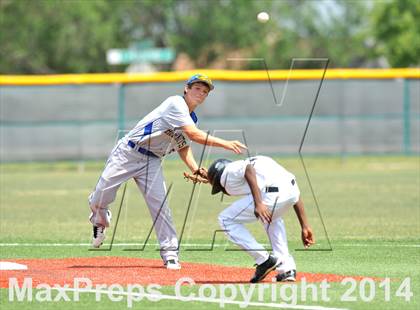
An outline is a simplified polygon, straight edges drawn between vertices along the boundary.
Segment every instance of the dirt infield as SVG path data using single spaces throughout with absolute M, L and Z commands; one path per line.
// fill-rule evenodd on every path
M 46 259 L 14 259 L 9 261 L 27 265 L 28 270 L 12 271 L 1 271 L 0 278 L 0 288 L 9 288 L 9 278 L 17 278 L 20 284 L 24 278 L 32 278 L 33 287 L 41 283 L 62 285 L 67 284 L 72 285 L 75 278 L 89 278 L 93 284 L 105 284 L 110 285 L 116 283 L 123 285 L 136 284 L 146 285 L 152 283 L 162 285 L 174 285 L 181 277 L 188 277 L 194 280 L 197 284 L 248 283 L 254 272 L 254 268 L 229 267 L 225 266 L 183 262 L 181 271 L 167 270 L 162 264 L 162 260 L 121 257 L 92 257 L 86 258 Z M 307 282 L 320 282 L 324 280 L 331 282 L 338 282 L 347 277 L 343 275 L 327 274 L 318 274 L 298 272 L 298 281 L 305 277 Z M 275 276 L 275 271 L 263 281 L 271 283 L 271 279 Z M 364 277 L 351 276 L 355 281 Z

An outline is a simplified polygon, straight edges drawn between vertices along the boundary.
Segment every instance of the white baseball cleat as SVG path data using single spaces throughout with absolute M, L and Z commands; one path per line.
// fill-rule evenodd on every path
M 178 260 L 176 259 L 171 259 L 167 260 L 165 264 L 167 269 L 170 270 L 180 270 L 181 268 L 181 266 Z
M 105 227 L 103 226 L 99 226 L 93 225 L 93 232 L 92 245 L 94 248 L 98 248 L 102 245 L 104 240 L 105 240 Z M 108 224 L 109 224 L 112 218 L 112 213 L 108 209 L 106 215 L 107 219 L 106 220 Z M 94 214 L 92 212 L 89 217 L 89 220 L 93 223 L 94 223 L 94 219 L 93 218 Z
M 105 227 L 101 226 L 93 226 L 93 234 L 92 245 L 94 248 L 98 248 L 102 245 L 105 238 Z
M 286 272 L 281 274 L 278 274 L 276 277 L 277 282 L 295 282 L 296 280 L 296 270 L 290 270 Z

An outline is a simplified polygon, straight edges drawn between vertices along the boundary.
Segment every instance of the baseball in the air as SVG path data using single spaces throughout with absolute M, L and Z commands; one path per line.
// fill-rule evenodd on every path
M 257 17 L 258 21 L 262 23 L 266 23 L 269 19 L 270 17 L 268 13 L 266 12 L 262 12 L 258 13 Z

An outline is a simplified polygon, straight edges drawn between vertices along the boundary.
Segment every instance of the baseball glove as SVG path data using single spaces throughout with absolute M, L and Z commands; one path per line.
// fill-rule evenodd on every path
M 184 178 L 188 181 L 190 180 L 194 182 L 195 183 L 209 183 L 209 181 L 207 175 L 207 170 L 204 168 L 198 168 L 193 174 L 187 173 L 189 172 L 184 172 Z

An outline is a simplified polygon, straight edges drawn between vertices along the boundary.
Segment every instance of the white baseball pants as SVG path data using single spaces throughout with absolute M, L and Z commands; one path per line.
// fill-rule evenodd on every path
M 246 251 L 253 257 L 258 265 L 264 262 L 268 259 L 269 254 L 264 248 L 251 234 L 246 228 L 244 224 L 259 221 L 254 214 L 254 202 L 251 194 L 235 202 L 219 214 L 219 223 L 230 241 L 231 241 Z M 282 263 L 275 269 L 281 273 L 297 268 L 295 262 L 288 249 L 286 231 L 282 217 L 285 212 L 298 201 L 300 195 L 297 183 L 290 188 L 289 193 L 281 192 L 268 193 L 262 192 L 263 203 L 267 206 L 272 213 L 272 222 L 269 224 L 263 224 L 271 244 L 273 250 L 273 254 L 280 259 Z
M 89 203 L 93 216 L 91 220 L 92 225 L 109 227 L 106 215 L 109 206 L 115 199 L 117 191 L 121 184 L 132 178 L 134 179 L 146 202 L 155 225 L 154 227 L 160 246 L 161 256 L 165 263 L 169 259 L 178 259 L 178 241 L 172 218 L 171 212 L 165 197 L 167 192 L 162 170 L 160 158 L 148 156 L 140 153 L 128 146 L 123 138 L 112 151 L 105 168 L 98 182 L 94 191 L 89 197 Z

